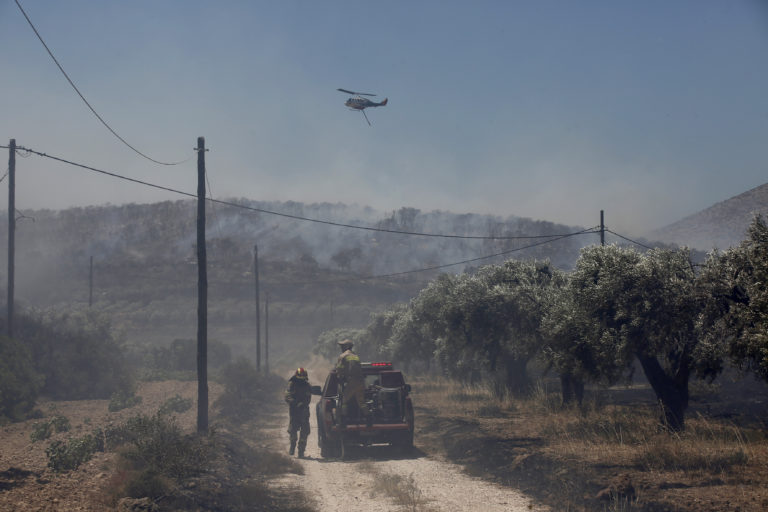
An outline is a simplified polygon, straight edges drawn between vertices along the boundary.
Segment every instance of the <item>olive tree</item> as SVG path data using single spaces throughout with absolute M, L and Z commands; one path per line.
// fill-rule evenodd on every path
M 355 346 L 355 351 L 359 353 L 362 343 L 359 342 L 363 337 L 363 329 L 343 328 L 335 328 L 321 333 L 318 337 L 314 350 L 315 353 L 332 360 L 336 359 L 340 353 L 338 342 L 347 339 L 352 340 Z
M 482 267 L 475 276 L 488 287 L 486 295 L 480 302 L 481 322 L 488 322 L 485 332 L 483 352 L 487 358 L 490 370 L 499 372 L 505 387 L 514 393 L 525 393 L 530 385 L 526 364 L 539 353 L 544 343 L 542 332 L 542 321 L 553 300 L 553 295 L 565 282 L 565 275 L 547 262 L 526 262 L 509 260 L 502 265 Z
M 502 388 L 517 393 L 525 392 L 530 385 L 526 365 L 540 348 L 542 341 L 539 328 L 546 306 L 546 293 L 555 281 L 562 279 L 562 275 L 554 271 L 549 264 L 509 260 L 503 264 L 481 267 L 474 275 L 445 276 L 426 287 L 413 303 L 413 316 L 429 327 L 419 333 L 422 338 L 431 334 L 434 340 L 434 353 L 444 370 L 459 378 L 474 379 L 484 373 L 492 376 L 499 384 L 499 392 Z
M 688 406 L 688 384 L 692 374 L 711 378 L 721 370 L 721 361 L 708 344 L 702 342 L 697 322 L 703 307 L 701 292 L 688 250 L 652 250 L 642 255 L 633 250 L 612 246 L 595 246 L 583 250 L 571 278 L 570 287 L 572 314 L 578 318 L 569 325 L 576 344 L 573 350 L 580 371 L 595 378 L 615 382 L 624 370 L 628 370 L 636 358 L 663 408 L 663 421 L 673 430 L 684 429 L 684 413 Z
M 388 342 L 392 335 L 394 325 L 406 307 L 404 304 L 398 304 L 382 312 L 374 313 L 370 314 L 370 319 L 367 325 L 360 334 L 359 338 L 362 346 L 365 350 L 365 358 L 371 360 L 375 359 L 382 360 L 392 359 L 392 354 L 390 345 Z
M 387 350 L 393 360 L 397 361 L 406 371 L 410 371 L 413 366 L 421 366 L 424 371 L 429 371 L 435 358 L 435 340 L 430 333 L 429 327 L 416 310 L 412 300 L 407 307 L 403 308 L 393 324 L 391 335 L 387 342 Z
M 708 291 L 709 302 L 700 323 L 705 340 L 709 341 L 714 352 L 720 346 L 738 367 L 753 372 L 757 377 L 768 381 L 768 285 L 768 227 L 759 215 L 754 219 L 748 231 L 748 237 L 738 246 L 722 254 L 714 254 L 708 260 L 703 274 Z

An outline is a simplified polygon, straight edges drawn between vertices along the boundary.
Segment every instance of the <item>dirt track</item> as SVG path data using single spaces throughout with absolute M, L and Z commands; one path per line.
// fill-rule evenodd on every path
M 301 461 L 305 475 L 289 475 L 273 482 L 276 487 L 283 487 L 290 492 L 297 487 L 305 490 L 315 510 L 344 512 L 409 510 L 414 511 L 460 511 L 481 509 L 489 512 L 547 510 L 519 492 L 464 475 L 458 466 L 435 458 L 419 450 L 417 436 L 415 454 L 404 459 L 388 447 L 378 446 L 353 452 L 347 460 L 323 459 L 319 456 L 313 411 L 311 421 L 313 426 L 307 449 L 307 458 Z M 44 452 L 48 442 L 32 443 L 29 438 L 34 419 L 0 428 L 0 470 L 4 470 L 1 479 L 0 510 L 56 511 L 63 510 L 98 511 L 107 509 L 102 490 L 114 471 L 115 453 L 100 453 L 76 471 L 56 474 L 46 467 L 47 459 Z M 194 382 L 142 383 L 139 393 L 143 398 L 141 406 L 116 413 L 108 413 L 106 400 L 46 403 L 41 406 L 46 410 L 53 407 L 71 420 L 73 428 L 69 433 L 55 434 L 53 438 L 64 438 L 83 434 L 111 422 L 120 421 L 140 411 L 147 413 L 154 411 L 166 400 L 177 394 L 190 398 L 194 396 Z M 259 435 L 260 443 L 281 452 L 287 451 L 287 410 L 284 415 L 276 415 Z M 194 427 L 194 410 L 178 416 L 179 423 L 186 431 Z M 400 488 L 395 491 L 384 489 L 380 483 L 400 476 Z M 397 494 L 411 500 L 406 504 L 398 504 L 394 498 Z M 12 468 L 22 468 L 21 474 L 13 473 Z
M 316 421 L 312 410 L 312 430 L 307 448 L 307 458 L 300 461 L 305 470 L 305 475 L 291 475 L 274 482 L 276 486 L 298 486 L 306 490 L 317 510 L 342 512 L 410 510 L 451 512 L 483 509 L 487 512 L 547 510 L 519 492 L 464 475 L 459 466 L 434 458 L 418 449 L 418 437 L 414 454 L 407 458 L 400 457 L 388 447 L 378 446 L 358 450 L 345 460 L 320 458 L 317 442 Z M 280 451 L 287 450 L 287 414 L 281 424 L 270 425 L 267 432 L 270 444 Z M 398 505 L 394 497 L 382 489 L 382 480 L 393 480 L 386 475 L 398 475 L 402 477 L 399 494 L 403 495 L 408 503 Z

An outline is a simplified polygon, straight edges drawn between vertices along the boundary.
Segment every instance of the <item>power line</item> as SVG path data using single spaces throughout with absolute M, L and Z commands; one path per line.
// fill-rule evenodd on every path
M 178 165 L 187 162 L 191 157 L 185 160 L 174 162 L 164 162 L 153 159 L 140 151 L 130 144 L 117 133 L 96 111 L 86 99 L 76 86 L 69 76 L 55 57 L 50 49 L 43 39 L 25 11 L 20 4 L 18 0 L 14 0 L 19 9 L 55 64 L 78 95 L 96 117 L 115 137 L 132 150 L 146 159 L 161 165 Z
M 280 284 L 325 284 L 376 279 L 396 277 L 411 274 L 441 269 L 488 259 L 517 252 L 546 244 L 570 237 L 583 234 L 593 234 L 597 232 L 598 227 L 593 227 L 577 232 L 565 235 L 561 235 L 554 239 L 537 242 L 521 247 L 483 256 L 461 261 L 440 265 L 387 274 L 364 276 L 353 278 L 325 281 L 295 282 L 286 282 Z
M 327 284 L 384 279 L 446 268 L 459 265 L 476 262 L 521 251 L 535 247 L 548 244 L 558 240 L 584 234 L 593 234 L 597 232 L 598 228 L 597 226 L 574 233 L 560 236 L 552 240 L 547 240 L 529 244 L 525 246 L 465 260 L 439 265 L 385 274 L 361 276 L 339 279 L 319 281 L 287 282 L 277 282 L 272 284 L 285 285 L 312 285 Z M 169 282 L 180 284 L 188 283 L 186 280 L 171 278 L 162 278 L 146 275 L 140 275 L 133 273 L 120 273 L 117 277 L 127 277 Z M 213 285 L 226 285 L 237 284 L 241 282 L 226 281 L 216 282 L 214 279 Z
M 288 217 L 296 219 L 351 228 L 411 235 L 453 238 L 506 239 L 537 238 L 548 238 L 548 239 L 521 247 L 483 256 L 446 264 L 386 274 L 365 276 L 337 280 L 305 282 L 288 282 L 282 284 L 324 284 L 388 278 L 441 269 L 488 259 L 517 252 L 581 234 L 594 234 L 599 227 L 594 227 L 571 233 L 560 235 L 540 235 L 525 237 L 472 237 L 457 235 L 443 235 L 400 231 L 336 223 L 264 210 L 226 201 L 216 200 L 212 198 L 206 199 L 211 202 L 254 211 Z M 19 147 L 20 150 L 110 176 L 132 182 L 191 197 L 198 197 L 193 194 L 131 178 L 70 161 L 23 147 Z M 606 229 L 617 236 L 624 237 Z M 7 146 L 0 146 L 0 148 L 7 148 Z
M 229 201 L 207 198 L 209 202 L 250 211 L 310 222 L 340 227 L 370 231 L 404 235 L 456 239 L 495 240 L 519 240 L 542 239 L 555 240 L 559 238 L 583 233 L 581 231 L 573 233 L 542 235 L 500 236 L 479 236 L 443 234 L 406 231 L 355 225 L 311 218 L 263 209 L 240 204 Z M 113 172 L 106 171 L 27 148 L 18 147 L 18 149 L 47 158 L 95 172 L 127 181 L 193 198 L 198 198 L 195 194 L 120 175 Z M 1 149 L 9 146 L 0 146 Z
M 619 234 L 607 228 L 604 230 L 624 240 L 634 244 L 645 248 L 650 250 L 654 249 L 654 248 L 640 242 L 638 242 L 629 238 Z

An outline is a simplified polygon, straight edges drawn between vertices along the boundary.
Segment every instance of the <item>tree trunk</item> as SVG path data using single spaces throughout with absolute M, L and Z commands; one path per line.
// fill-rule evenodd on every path
M 583 380 L 575 376 L 571 372 L 566 372 L 560 374 L 562 398 L 562 405 L 567 406 L 571 404 L 575 398 L 580 408 L 583 402 L 584 386 Z
M 662 409 L 661 422 L 672 431 L 680 431 L 684 429 L 684 414 L 688 406 L 688 380 L 690 372 L 687 365 L 680 366 L 675 375 L 668 375 L 655 356 L 637 355 L 646 376 L 656 395 Z
M 527 395 L 530 391 L 530 380 L 527 373 L 527 358 L 515 358 L 510 356 L 504 358 L 504 363 L 505 381 L 507 389 L 515 396 L 522 396 Z

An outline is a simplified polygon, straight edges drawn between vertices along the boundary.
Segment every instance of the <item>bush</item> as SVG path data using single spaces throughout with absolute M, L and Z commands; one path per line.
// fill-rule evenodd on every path
M 39 392 L 43 385 L 44 379 L 33 367 L 30 350 L 22 342 L 2 336 L 0 340 L 0 423 L 7 421 L 17 421 L 25 419 L 34 406 Z
M 193 404 L 193 400 L 188 398 L 184 398 L 177 394 L 173 397 L 166 400 L 160 407 L 158 411 L 158 415 L 167 415 L 173 413 L 182 413 L 190 409 Z
M 124 494 L 129 497 L 134 498 L 141 498 L 148 497 L 153 500 L 155 500 L 167 494 L 171 488 L 171 485 L 167 479 L 153 470 L 145 470 L 139 472 L 132 478 L 127 481 L 124 488 Z
M 247 359 L 242 358 L 222 369 L 219 379 L 224 387 L 224 391 L 214 405 L 222 415 L 238 421 L 245 421 L 254 417 L 265 405 L 265 396 L 272 398 L 271 394 L 287 384 L 284 380 L 273 374 L 267 374 L 259 373 Z
M 118 391 L 112 394 L 108 407 L 108 412 L 116 412 L 137 405 L 142 402 L 142 397 L 134 395 L 134 392 Z
M 56 415 L 49 420 L 44 422 L 38 422 L 33 425 L 33 430 L 30 436 L 32 442 L 48 439 L 53 432 L 65 432 L 69 431 L 71 426 L 69 419 L 61 415 Z
M 153 416 L 139 415 L 130 418 L 124 423 L 101 430 L 97 429 L 84 436 L 63 442 L 58 440 L 51 443 L 46 450 L 49 461 L 48 466 L 56 472 L 73 470 L 91 458 L 95 452 L 124 447 L 123 457 L 133 465 L 136 470 L 148 473 L 144 484 L 149 485 L 149 475 L 155 474 L 178 479 L 197 475 L 204 470 L 210 454 L 208 439 L 183 434 L 173 418 L 157 414 Z
M 141 353 L 133 355 L 134 359 L 139 359 L 138 364 L 146 369 L 163 372 L 197 372 L 197 341 L 193 339 L 174 339 L 168 347 L 146 346 L 135 347 L 135 351 Z M 227 344 L 214 340 L 209 340 L 207 346 L 207 361 L 209 369 L 217 369 L 229 363 L 231 359 L 231 349 Z
M 123 424 L 109 428 L 103 432 L 104 445 L 108 450 L 120 446 L 125 446 L 124 457 L 138 468 L 154 471 L 159 474 L 174 478 L 185 478 L 202 472 L 209 457 L 209 446 L 200 438 L 193 435 L 184 435 L 172 417 L 158 414 L 152 416 L 140 415 L 130 418 Z
M 90 434 L 64 442 L 62 441 L 55 441 L 50 444 L 46 450 L 46 454 L 49 459 L 48 466 L 55 472 L 62 472 L 76 469 L 83 463 L 91 459 L 95 452 L 103 450 L 103 445 L 97 437 L 91 434 Z
M 30 349 L 36 372 L 44 376 L 44 382 L 40 392 L 54 399 L 75 400 L 79 399 L 106 398 L 118 391 L 131 389 L 133 384 L 123 351 L 123 345 L 107 318 L 93 312 L 72 314 L 36 313 L 18 315 L 16 326 L 17 338 Z M 4 322 L 0 320 L 0 330 Z

